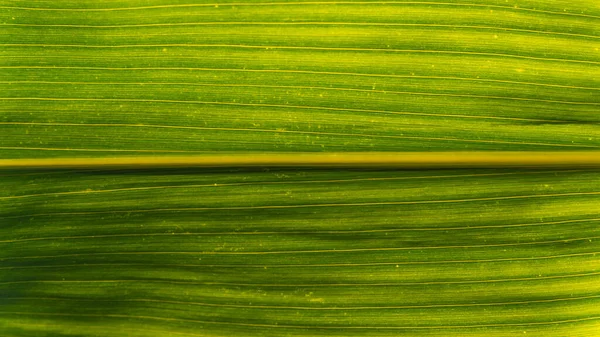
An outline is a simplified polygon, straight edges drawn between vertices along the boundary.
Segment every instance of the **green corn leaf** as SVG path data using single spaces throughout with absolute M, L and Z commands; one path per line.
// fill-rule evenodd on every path
M 0 336 L 600 336 L 600 171 L 588 168 L 534 169 L 492 169 L 275 168 L 99 168 L 0 170 Z M 26 1 L 0 0 L 0 159 L 59 160 L 181 155 L 265 153 L 427 151 L 596 151 L 600 145 L 600 5 L 596 0 L 346 1 L 337 2 L 291 1 L 208 2 L 185 0 Z

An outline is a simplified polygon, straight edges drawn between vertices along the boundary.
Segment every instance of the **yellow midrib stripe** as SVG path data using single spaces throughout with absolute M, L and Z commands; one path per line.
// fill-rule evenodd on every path
M 428 168 L 550 168 L 579 167 L 600 168 L 600 151 L 554 151 L 550 152 L 536 151 L 485 151 L 463 152 L 336 152 L 320 153 L 316 152 L 280 153 L 228 153 L 179 156 L 151 156 L 88 158 L 53 158 L 31 159 L 0 159 L 0 169 L 34 169 L 115 168 L 122 169 L 208 167 L 276 167 L 361 168 L 407 168 L 411 169 Z

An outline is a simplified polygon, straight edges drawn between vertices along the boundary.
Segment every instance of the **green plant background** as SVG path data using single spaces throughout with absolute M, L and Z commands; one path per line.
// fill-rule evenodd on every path
M 598 336 L 600 329 L 600 198 L 600 173 L 590 170 L 316 170 L 184 169 L 176 170 L 0 171 L 0 336 L 406 336 Z M 112 1 L 1 1 L 0 6 L 0 158 L 92 157 L 256 151 L 590 150 L 600 147 L 600 3 L 593 1 L 389 1 L 295 2 Z

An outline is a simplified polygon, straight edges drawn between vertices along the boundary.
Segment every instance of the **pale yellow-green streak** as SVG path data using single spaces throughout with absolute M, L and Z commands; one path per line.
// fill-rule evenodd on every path
M 578 167 L 600 167 L 600 151 L 550 152 L 480 151 L 482 152 L 370 152 L 326 153 L 249 153 L 209 154 L 186 156 L 141 156 L 133 157 L 77 158 L 21 159 L 0 159 L 0 169 L 32 169 L 113 168 L 171 168 L 194 167 L 352 167 L 367 168 L 371 167 L 384 168 L 514 168 L 547 167 L 551 168 Z

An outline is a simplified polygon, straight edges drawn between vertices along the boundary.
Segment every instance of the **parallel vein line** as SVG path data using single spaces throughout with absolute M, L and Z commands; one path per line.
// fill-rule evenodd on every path
M 338 179 L 318 180 L 299 180 L 277 181 L 264 181 L 225 183 L 191 184 L 172 185 L 137 187 L 97 190 L 91 190 L 56 192 L 17 195 L 0 197 L 0 200 L 5 200 L 46 196 L 75 195 L 90 195 L 100 193 L 107 193 L 137 191 L 159 190 L 170 189 L 188 189 L 209 187 L 210 188 L 220 187 L 243 186 L 280 185 L 324 184 L 339 183 L 366 182 L 391 181 L 417 180 L 436 179 L 459 178 L 466 178 L 487 177 L 500 176 L 560 173 L 595 172 L 594 170 L 578 169 L 580 170 L 535 171 L 504 172 L 492 173 L 470 174 L 441 175 L 398 177 L 385 177 L 363 178 Z M 240 232 L 239 231 L 231 234 L 241 234 Z M 298 233 L 308 233 L 306 232 L 298 231 Z M 461 227 L 464 228 L 475 228 L 473 227 Z M 376 230 L 379 231 L 390 231 L 388 230 Z M 256 235 L 257 232 L 250 232 Z M 576 222 L 582 220 L 572 220 Z M 491 228 L 494 226 L 486 226 Z M 449 230 L 447 228 L 442 230 Z
M 1 261 L 49 258 L 56 258 L 82 256 L 99 256 L 122 255 L 273 255 L 331 253 L 375 252 L 394 251 L 421 250 L 456 249 L 488 248 L 493 247 L 510 247 L 553 244 L 564 244 L 576 242 L 588 242 L 600 238 L 600 236 L 593 236 L 582 238 L 553 240 L 543 241 L 491 244 L 467 245 L 429 246 L 395 247 L 365 248 L 339 249 L 294 250 L 272 251 L 143 251 L 106 252 L 78 253 L 54 255 L 42 256 L 24 256 L 0 258 Z
M 531 34 L 538 34 L 577 37 L 593 39 L 600 39 L 600 36 L 585 34 L 580 34 L 552 31 L 505 27 L 499 26 L 461 25 L 422 23 L 404 23 L 382 22 L 332 22 L 326 21 L 274 22 L 242 21 L 238 22 L 226 21 L 215 21 L 211 22 L 188 22 L 166 23 L 129 24 L 115 25 L 92 25 L 70 24 L 37 24 L 7 23 L 2 26 L 14 27 L 50 27 L 104 29 L 121 28 L 165 27 L 207 26 L 228 26 L 232 25 L 251 26 L 332 26 L 385 27 L 413 27 L 465 29 L 516 32 Z M 139 35 L 123 34 L 108 34 L 102 36 L 123 37 L 139 37 Z M 201 35 L 205 33 L 190 32 L 184 33 L 179 32 L 178 35 Z M 163 34 L 149 34 L 146 36 L 169 36 L 173 34 L 165 33 Z M 47 34 L 54 36 L 70 36 L 66 34 Z M 31 34 L 31 36 L 39 36 L 39 34 Z
M 385 90 L 336 87 L 312 86 L 282 85 L 248 84 L 224 84 L 220 83 L 160 82 L 145 83 L 141 82 L 72 82 L 72 84 L 89 85 L 139 85 L 184 86 L 215 87 L 218 88 L 222 87 L 231 88 L 258 88 L 281 89 L 298 89 L 351 92 L 370 93 L 405 95 L 424 96 L 487 99 L 524 101 L 575 105 L 589 105 L 600 106 L 600 102 L 590 102 L 574 101 L 554 100 L 535 98 L 488 95 L 444 93 L 409 91 Z M 514 118 L 520 120 L 543 121 L 535 119 L 522 119 Z M 70 84 L 67 82 L 53 82 L 56 84 Z M 553 122 L 548 119 L 547 122 Z
M 84 283 L 94 284 L 97 283 L 131 283 L 135 284 L 144 283 L 191 285 L 220 286 L 262 287 L 290 288 L 311 287 L 317 288 L 340 287 L 383 287 L 437 285 L 462 284 L 483 284 L 513 282 L 542 281 L 546 281 L 550 279 L 567 279 L 593 277 L 600 275 L 599 271 L 598 272 L 586 273 L 559 275 L 513 278 L 446 281 L 401 282 L 367 283 L 311 283 L 297 284 L 275 283 L 253 283 L 219 282 L 207 282 L 188 280 L 148 279 L 124 279 L 102 280 L 38 280 L 5 281 L 0 282 L 0 286 L 4 285 L 19 284 L 44 284 L 51 283 L 61 284 Z
M 369 263 L 323 263 L 315 264 L 311 263 L 299 264 L 265 264 L 261 265 L 251 264 L 173 264 L 155 263 L 151 264 L 137 263 L 87 263 L 83 266 L 82 263 L 61 265 L 38 265 L 16 266 L 0 267 L 0 270 L 21 270 L 42 268 L 43 269 L 52 269 L 76 267 L 79 268 L 94 268 L 100 266 L 106 266 L 110 267 L 125 266 L 151 267 L 202 268 L 264 269 L 310 268 L 371 267 L 394 266 L 454 264 L 489 263 L 527 261 L 536 261 L 583 257 L 596 257 L 600 252 L 588 252 L 586 253 L 577 253 L 541 256 L 486 259 L 458 260 L 420 261 L 377 262 Z M 538 276 L 533 279 L 556 278 L 556 276 Z M 593 272 L 585 275 L 600 275 L 600 272 Z M 59 258 L 64 257 L 60 254 Z
M 74 69 L 97 70 L 120 71 L 153 70 L 208 71 L 237 72 L 262 73 L 279 73 L 319 75 L 367 77 L 386 78 L 449 80 L 497 83 L 513 85 L 526 85 L 559 88 L 600 91 L 600 87 L 595 87 L 573 86 L 568 85 L 518 81 L 508 80 L 473 78 L 463 77 L 441 76 L 404 75 L 343 72 L 327 72 L 321 71 L 299 70 L 273 69 L 251 69 L 219 68 L 191 67 L 125 67 L 71 66 L 42 66 L 32 65 L 30 66 L 0 66 L 0 69 Z M 45 57 L 77 59 L 77 56 L 66 55 L 62 56 L 43 56 Z M 136 58 L 162 58 L 164 57 L 146 56 L 141 55 Z M 20 83 L 17 81 L 5 81 L 1 83 Z M 38 59 L 41 56 L 31 56 Z M 90 57 L 84 57 L 84 59 L 90 59 Z M 200 57 L 188 57 L 195 59 Z M 21 57 L 29 57 L 25 55 Z
M 341 330 L 426 330 L 449 329 L 464 329 L 469 328 L 473 329 L 487 327 L 497 327 L 520 326 L 524 327 L 542 325 L 555 325 L 575 323 L 600 320 L 600 316 L 594 316 L 581 318 L 549 321 L 541 321 L 517 323 L 489 323 L 466 325 L 438 325 L 426 326 L 422 325 L 406 326 L 369 326 L 347 325 L 300 325 L 278 324 L 268 324 L 218 321 L 200 320 L 167 317 L 140 315 L 110 314 L 92 314 L 70 313 L 29 312 L 12 311 L 0 311 L 0 313 L 24 316 L 28 315 L 47 316 L 88 317 L 107 318 L 105 317 L 148 320 L 156 320 L 178 322 L 185 322 L 203 324 L 212 324 L 230 326 L 263 327 L 266 328 L 291 329 Z
M 243 206 L 209 207 L 169 208 L 139 209 L 101 211 L 81 212 L 66 212 L 44 213 L 0 217 L 0 219 L 31 218 L 42 216 L 71 215 L 113 214 L 168 212 L 211 211 L 242 210 L 262 210 L 269 209 L 273 210 L 282 209 L 316 208 L 325 207 L 359 207 L 382 206 L 416 205 L 429 204 L 445 204 L 508 200 L 518 200 L 540 198 L 551 198 L 572 196 L 593 196 L 600 195 L 600 190 L 593 192 L 577 192 L 546 194 L 540 194 L 509 196 L 458 199 L 436 200 L 398 201 L 374 202 L 346 203 L 301 204 L 281 205 Z
M 327 47 L 303 46 L 280 46 L 258 45 L 224 44 L 194 44 L 190 43 L 164 44 L 134 44 L 112 45 L 61 44 L 18 43 L 3 43 L 0 47 L 29 47 L 60 48 L 79 48 L 102 49 L 141 48 L 157 48 L 172 47 L 195 48 L 234 48 L 249 49 L 272 50 L 296 50 L 319 51 L 338 51 L 361 52 L 398 53 L 403 53 L 453 55 L 467 55 L 493 57 L 512 58 L 556 62 L 560 62 L 600 65 L 600 61 L 581 60 L 561 58 L 552 58 L 489 52 L 481 52 L 442 50 L 397 49 L 375 48 Z
M 471 143 L 496 144 L 510 144 L 544 146 L 587 148 L 600 148 L 600 146 L 594 145 L 566 143 L 550 143 L 494 140 L 476 139 L 469 139 L 446 137 L 427 137 L 421 136 L 387 135 L 352 133 L 322 132 L 318 131 L 304 131 L 273 129 L 245 128 L 203 127 L 132 124 L 81 124 L 73 123 L 78 126 L 109 127 L 159 128 L 200 130 L 211 131 L 252 132 L 265 133 L 294 134 L 324 136 L 355 137 L 359 137 L 389 139 L 409 139 L 464 142 Z M 160 100 L 130 99 L 98 99 L 88 98 L 84 99 L 72 98 L 4 98 L 0 97 L 0 100 L 29 100 L 52 101 L 93 101 L 138 102 L 152 102 L 184 104 L 230 105 L 237 106 L 251 106 L 284 108 L 321 109 L 321 108 L 286 105 L 263 104 L 220 102 L 186 101 Z M 17 146 L 1 146 L 0 149 L 28 149 L 56 151 L 122 152 L 153 152 L 196 153 L 204 151 L 180 150 L 125 149 L 98 149 L 76 148 L 52 148 Z M 348 109 L 338 108 L 322 108 L 323 110 L 343 111 Z
M 595 19 L 600 19 L 600 16 L 576 13 L 552 11 L 526 8 L 515 6 L 508 6 L 470 3 L 414 1 L 298 1 L 290 1 L 288 2 L 279 2 L 249 3 L 240 2 L 224 3 L 190 4 L 177 4 L 148 6 L 126 7 L 100 8 L 59 8 L 37 7 L 2 6 L 1 8 L 26 10 L 49 11 L 97 12 L 108 11 L 140 10 L 153 9 L 176 8 L 205 7 L 211 7 L 215 8 L 220 6 L 233 7 L 237 6 L 252 7 L 279 6 L 324 5 L 416 5 L 439 6 L 462 7 L 484 8 L 487 9 L 493 8 L 511 11 L 518 11 L 565 16 L 581 17 Z
M 143 298 L 106 300 L 102 299 L 91 299 L 58 297 L 2 297 L 6 299 L 17 300 L 28 300 L 67 301 L 72 301 L 91 302 L 95 301 L 102 302 L 112 302 L 116 303 L 125 302 L 152 303 L 177 304 L 214 307 L 255 309 L 300 310 L 317 310 L 328 311 L 351 310 L 378 310 L 401 309 L 449 308 L 493 306 L 525 305 L 543 303 L 569 302 L 576 301 L 596 299 L 600 298 L 600 295 L 591 295 L 589 296 L 581 296 L 561 298 L 545 299 L 521 301 L 503 302 L 467 303 L 445 304 L 415 305 L 368 306 L 345 306 L 343 305 L 332 307 L 298 306 L 256 305 L 231 304 L 202 302 L 167 300 Z

